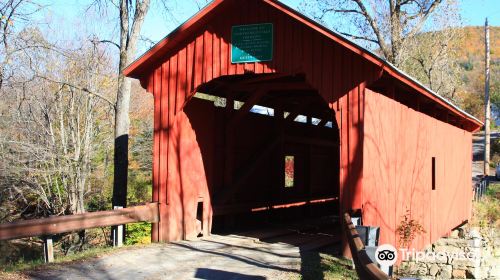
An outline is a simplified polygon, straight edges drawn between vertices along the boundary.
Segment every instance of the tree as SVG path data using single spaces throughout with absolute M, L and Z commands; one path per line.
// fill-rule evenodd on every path
M 94 189 L 91 182 L 95 177 L 97 152 L 111 135 L 109 120 L 111 116 L 112 103 L 107 97 L 115 87 L 112 82 L 115 73 L 109 69 L 110 59 L 104 50 L 85 41 L 77 49 L 67 50 L 58 48 L 44 39 L 40 31 L 35 28 L 26 28 L 17 36 L 24 38 L 23 42 L 36 47 L 26 48 L 12 59 L 11 63 L 17 70 L 12 73 L 10 87 L 0 90 L 5 106 L 1 108 L 0 136 L 0 202 L 9 220 L 19 216 L 32 217 L 81 213 L 85 212 L 85 203 L 88 196 L 101 191 Z M 10 207 L 3 207 L 10 203 L 14 204 Z
M 131 84 L 131 80 L 123 75 L 123 70 L 133 61 L 136 51 L 138 41 L 142 25 L 149 8 L 150 0 L 120 0 L 119 6 L 120 22 L 119 64 L 118 82 L 118 86 L 115 111 L 115 136 L 114 159 L 114 171 L 113 198 L 112 200 L 113 206 L 120 206 L 125 207 L 127 203 L 128 158 L 130 121 L 129 116 Z
M 27 39 L 29 40 L 30 38 L 18 36 L 20 32 L 16 32 L 15 27 L 31 22 L 31 17 L 44 7 L 30 0 L 8 0 L 0 2 L 0 89 L 11 81 L 12 76 L 15 71 L 12 63 L 15 56 L 20 53 L 29 48 L 36 48 L 36 45 L 26 44 L 28 43 L 23 41 Z
M 336 29 L 342 34 L 354 39 L 363 41 L 370 44 L 375 44 L 383 56 L 394 65 L 399 66 L 408 41 L 421 31 L 425 23 L 438 7 L 444 3 L 451 5 L 455 3 L 444 0 L 372 0 L 368 1 L 358 0 L 316 0 L 304 2 L 303 6 L 317 18 L 322 21 L 331 14 L 338 17 L 342 17 L 346 22 L 355 26 L 357 30 L 349 30 L 347 31 Z
M 449 63 L 452 52 L 450 41 L 454 40 L 457 33 L 453 28 L 460 24 L 460 19 L 456 0 L 315 0 L 302 2 L 302 9 L 324 24 L 332 26 L 340 33 L 350 38 L 358 41 L 363 45 L 375 51 L 392 64 L 403 69 L 411 75 L 419 77 L 421 81 L 436 91 L 449 97 L 455 92 L 457 88 L 449 88 L 443 85 L 455 85 L 458 79 L 455 72 L 456 66 Z M 433 32 L 440 31 L 439 36 L 427 35 L 422 31 Z M 453 71 L 448 71 L 451 65 Z
M 408 52 L 405 60 L 401 63 L 400 67 L 434 91 L 447 98 L 461 104 L 463 103 L 463 97 L 460 93 L 463 86 L 463 82 L 461 78 L 462 70 L 457 61 L 458 56 L 456 52 L 462 42 L 463 32 L 457 28 L 449 27 L 443 30 L 428 32 L 419 34 L 412 40 L 408 42 Z

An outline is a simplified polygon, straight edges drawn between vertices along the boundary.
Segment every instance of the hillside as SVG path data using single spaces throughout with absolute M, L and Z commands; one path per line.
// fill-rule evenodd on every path
M 484 119 L 484 63 L 485 57 L 484 34 L 484 26 L 474 26 L 472 27 L 464 27 L 462 35 L 456 44 L 456 58 L 457 62 L 460 67 L 460 74 L 463 82 L 459 89 L 462 101 L 458 104 L 467 111 L 480 119 Z M 499 26 L 490 27 L 491 70 L 491 88 L 492 102 L 497 105 L 493 109 L 494 114 L 498 116 L 498 109 L 500 103 L 500 28 Z
M 485 48 L 484 43 L 484 26 L 472 26 L 468 27 L 464 27 L 463 30 L 464 34 L 462 43 L 460 45 L 464 47 L 457 50 L 458 58 L 460 61 L 464 62 L 470 59 L 480 60 L 484 60 L 484 52 Z M 493 61 L 500 59 L 500 27 L 494 26 L 490 28 L 490 39 L 491 57 Z

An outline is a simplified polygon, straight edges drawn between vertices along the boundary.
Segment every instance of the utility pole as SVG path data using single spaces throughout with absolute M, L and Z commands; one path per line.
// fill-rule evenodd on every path
M 490 40 L 488 20 L 486 17 L 485 26 L 485 131 L 484 138 L 485 136 L 484 153 L 484 175 L 489 177 L 490 151 L 490 121 L 491 109 L 489 89 L 490 79 Z

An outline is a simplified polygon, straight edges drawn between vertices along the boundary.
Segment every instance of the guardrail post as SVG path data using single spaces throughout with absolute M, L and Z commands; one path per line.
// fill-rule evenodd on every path
M 485 176 L 486 177 L 482 177 L 479 182 L 475 184 L 473 188 L 474 192 L 474 193 L 473 197 L 474 201 L 481 201 L 486 193 L 489 187 L 489 178 Z
M 43 237 L 44 243 L 43 247 L 44 251 L 44 259 L 45 263 L 50 263 L 54 261 L 53 248 L 53 243 L 52 236 L 45 236 Z
M 123 246 L 123 236 L 124 230 L 123 232 L 124 227 L 123 225 L 113 226 L 112 228 L 113 246 L 115 247 L 119 247 Z M 124 207 L 120 206 L 114 206 L 114 209 L 121 209 Z
M 482 186 L 481 184 L 481 189 L 480 196 L 481 196 L 480 200 L 482 200 L 484 193 L 485 185 L 486 181 L 483 181 Z

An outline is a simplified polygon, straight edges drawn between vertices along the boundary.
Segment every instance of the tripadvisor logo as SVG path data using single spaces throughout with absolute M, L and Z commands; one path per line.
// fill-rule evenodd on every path
M 470 252 L 452 252 L 454 253 L 446 252 L 429 252 L 404 249 L 400 248 L 401 258 L 404 261 L 413 260 L 417 262 L 428 260 L 434 261 L 440 258 L 451 260 L 473 260 L 477 259 L 476 253 L 472 251 Z M 389 244 L 385 244 L 380 246 L 379 246 L 375 252 L 375 259 L 380 266 L 393 266 L 397 262 L 398 256 L 398 250 L 393 246 Z
M 375 253 L 375 257 L 377 262 L 382 266 L 391 266 L 395 264 L 398 256 L 397 251 L 395 247 L 389 244 L 385 244 L 378 247 Z

